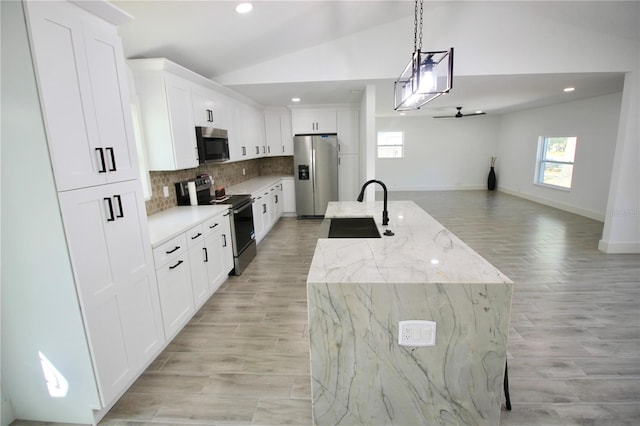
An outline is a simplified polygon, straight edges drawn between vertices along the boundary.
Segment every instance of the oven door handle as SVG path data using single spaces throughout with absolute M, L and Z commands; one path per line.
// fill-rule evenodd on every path
M 233 210 L 233 215 L 238 214 L 242 211 L 248 208 L 250 208 L 253 203 L 253 200 L 249 200 L 251 201 L 248 201 L 244 204 L 240 206 L 239 207 L 239 208 Z

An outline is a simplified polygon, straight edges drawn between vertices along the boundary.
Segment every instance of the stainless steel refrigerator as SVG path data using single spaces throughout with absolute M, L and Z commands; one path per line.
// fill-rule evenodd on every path
M 338 200 L 338 150 L 337 137 L 334 133 L 327 135 L 306 135 L 294 137 L 294 157 L 296 208 L 297 216 L 324 216 L 328 202 Z

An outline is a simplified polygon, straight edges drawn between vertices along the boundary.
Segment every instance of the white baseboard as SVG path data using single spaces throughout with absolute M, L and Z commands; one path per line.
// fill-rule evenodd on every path
M 520 192 L 512 190 L 508 188 L 500 187 L 498 190 L 505 193 L 534 202 L 552 207 L 582 216 L 601 222 L 605 222 L 605 214 L 586 209 L 574 206 L 568 204 L 534 196 Z
M 603 252 L 610 254 L 640 254 L 640 242 L 608 242 L 601 239 L 598 244 L 598 249 Z

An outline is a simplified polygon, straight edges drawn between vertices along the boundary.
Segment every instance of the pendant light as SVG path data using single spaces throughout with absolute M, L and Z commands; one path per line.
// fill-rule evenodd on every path
M 414 29 L 414 50 L 411 59 L 398 79 L 394 83 L 394 109 L 398 111 L 415 110 L 432 100 L 449 91 L 452 87 L 453 77 L 453 47 L 445 51 L 422 51 L 423 9 L 423 0 L 415 0 Z

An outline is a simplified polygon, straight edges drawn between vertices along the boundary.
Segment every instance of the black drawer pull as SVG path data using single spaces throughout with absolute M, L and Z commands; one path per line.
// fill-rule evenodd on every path
M 208 262 L 208 252 L 206 247 L 203 248 L 204 254 L 204 262 Z
M 211 229 L 212 229 L 218 226 L 220 224 L 216 223 L 208 227 Z
M 113 147 L 108 147 L 107 146 L 106 151 L 109 152 L 112 165 L 112 168 L 109 168 L 109 171 L 115 171 L 117 170 Z
M 170 254 L 180 249 L 180 246 L 175 246 L 175 248 L 169 251 L 164 252 L 167 254 Z
M 202 235 L 203 234 L 199 233 L 196 235 L 191 237 L 192 240 L 194 240 Z
M 232 212 L 228 211 L 224 214 L 222 215 L 225 216 L 225 217 L 230 215 L 231 213 Z
M 178 261 L 175 265 L 169 267 L 170 270 L 173 270 L 174 269 L 183 263 L 183 261 L 182 260 Z
M 99 152 L 100 156 L 100 159 L 101 169 L 98 170 L 99 173 L 107 173 L 105 161 L 103 148 L 95 148 L 95 150 Z
M 113 208 L 113 204 L 111 198 L 107 197 L 105 197 L 104 200 L 107 201 L 109 210 L 109 216 L 107 219 L 107 221 L 115 221 Z
M 222 234 L 223 240 L 223 247 L 227 247 L 227 242 L 226 235 L 224 234 Z
M 116 216 L 116 217 L 121 218 L 124 216 L 121 197 L 120 195 L 114 195 L 114 197 L 117 201 L 119 210 L 119 212 Z

